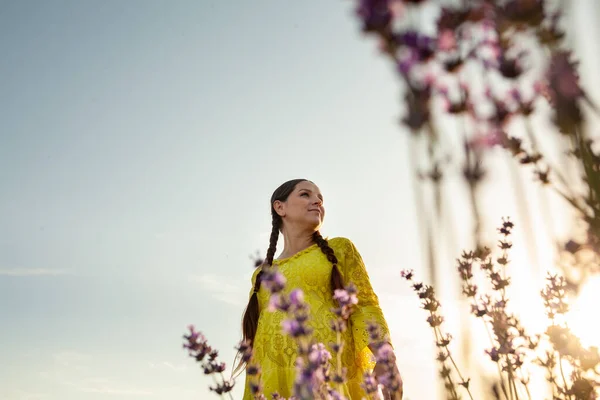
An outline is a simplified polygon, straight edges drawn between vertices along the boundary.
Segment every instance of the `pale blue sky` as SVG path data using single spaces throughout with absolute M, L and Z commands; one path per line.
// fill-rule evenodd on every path
M 435 396 L 430 335 L 416 301 L 398 276 L 400 268 L 421 268 L 421 256 L 407 161 L 406 133 L 398 126 L 400 92 L 390 64 L 377 54 L 376 43 L 361 36 L 350 1 L 254 2 L 126 0 L 128 1 L 0 1 L 0 353 L 0 400 L 208 399 L 214 397 L 204 389 L 210 383 L 181 348 L 181 336 L 190 322 L 196 325 L 230 362 L 240 335 L 239 325 L 252 271 L 249 255 L 266 249 L 270 227 L 268 198 L 281 181 L 304 176 L 320 185 L 328 212 L 323 234 L 351 237 L 364 257 L 392 329 L 410 399 L 429 399 Z M 514 214 L 515 206 L 496 198 L 490 218 Z

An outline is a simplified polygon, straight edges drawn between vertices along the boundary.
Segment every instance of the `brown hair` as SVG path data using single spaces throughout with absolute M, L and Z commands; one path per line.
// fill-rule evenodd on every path
M 300 182 L 309 181 L 305 179 L 294 179 L 284 183 L 275 190 L 271 197 L 272 232 L 271 230 L 269 247 L 263 265 L 272 265 L 275 253 L 280 230 L 282 229 L 282 219 L 273 208 L 273 203 L 278 200 L 281 201 L 286 201 L 289 196 Z M 243 339 L 252 345 L 257 329 L 259 314 L 259 308 L 257 295 L 261 285 L 262 270 L 257 275 L 253 291 L 243 317 L 242 327 L 243 335 Z M 315 231 L 313 234 L 313 239 L 332 265 L 332 270 L 330 283 L 332 294 L 334 290 L 343 288 L 343 280 L 337 264 L 339 264 L 333 250 L 319 232 Z

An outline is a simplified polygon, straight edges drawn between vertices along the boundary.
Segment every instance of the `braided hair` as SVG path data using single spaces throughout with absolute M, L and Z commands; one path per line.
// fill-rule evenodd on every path
M 271 198 L 272 231 L 271 231 L 269 247 L 263 265 L 271 266 L 275 255 L 279 233 L 282 228 L 283 220 L 273 208 L 273 203 L 278 200 L 281 201 L 286 201 L 289 196 L 300 182 L 308 181 L 305 179 L 296 179 L 286 182 L 276 189 Z M 252 344 L 255 337 L 258 323 L 259 313 L 258 294 L 261 284 L 262 270 L 257 275 L 251 297 L 245 311 L 242 324 L 243 338 L 246 342 Z M 338 261 L 333 250 L 319 232 L 315 231 L 313 234 L 313 240 L 327 258 L 332 265 L 332 270 L 330 283 L 332 295 L 336 289 L 344 289 L 343 280 L 338 265 Z

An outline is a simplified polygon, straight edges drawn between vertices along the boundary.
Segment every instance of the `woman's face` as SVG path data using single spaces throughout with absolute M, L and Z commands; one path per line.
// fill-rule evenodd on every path
M 310 227 L 311 229 L 318 230 L 323 222 L 325 211 L 323 204 L 323 197 L 319 189 L 314 183 L 307 181 L 299 182 L 285 202 L 275 201 L 273 205 L 276 211 L 283 219 L 285 224 L 290 224 L 302 227 Z

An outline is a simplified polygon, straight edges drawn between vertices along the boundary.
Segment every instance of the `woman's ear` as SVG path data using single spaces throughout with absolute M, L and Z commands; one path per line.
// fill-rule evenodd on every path
M 284 217 L 285 215 L 285 203 L 279 200 L 277 200 L 273 202 L 273 208 L 277 214 L 281 217 Z

